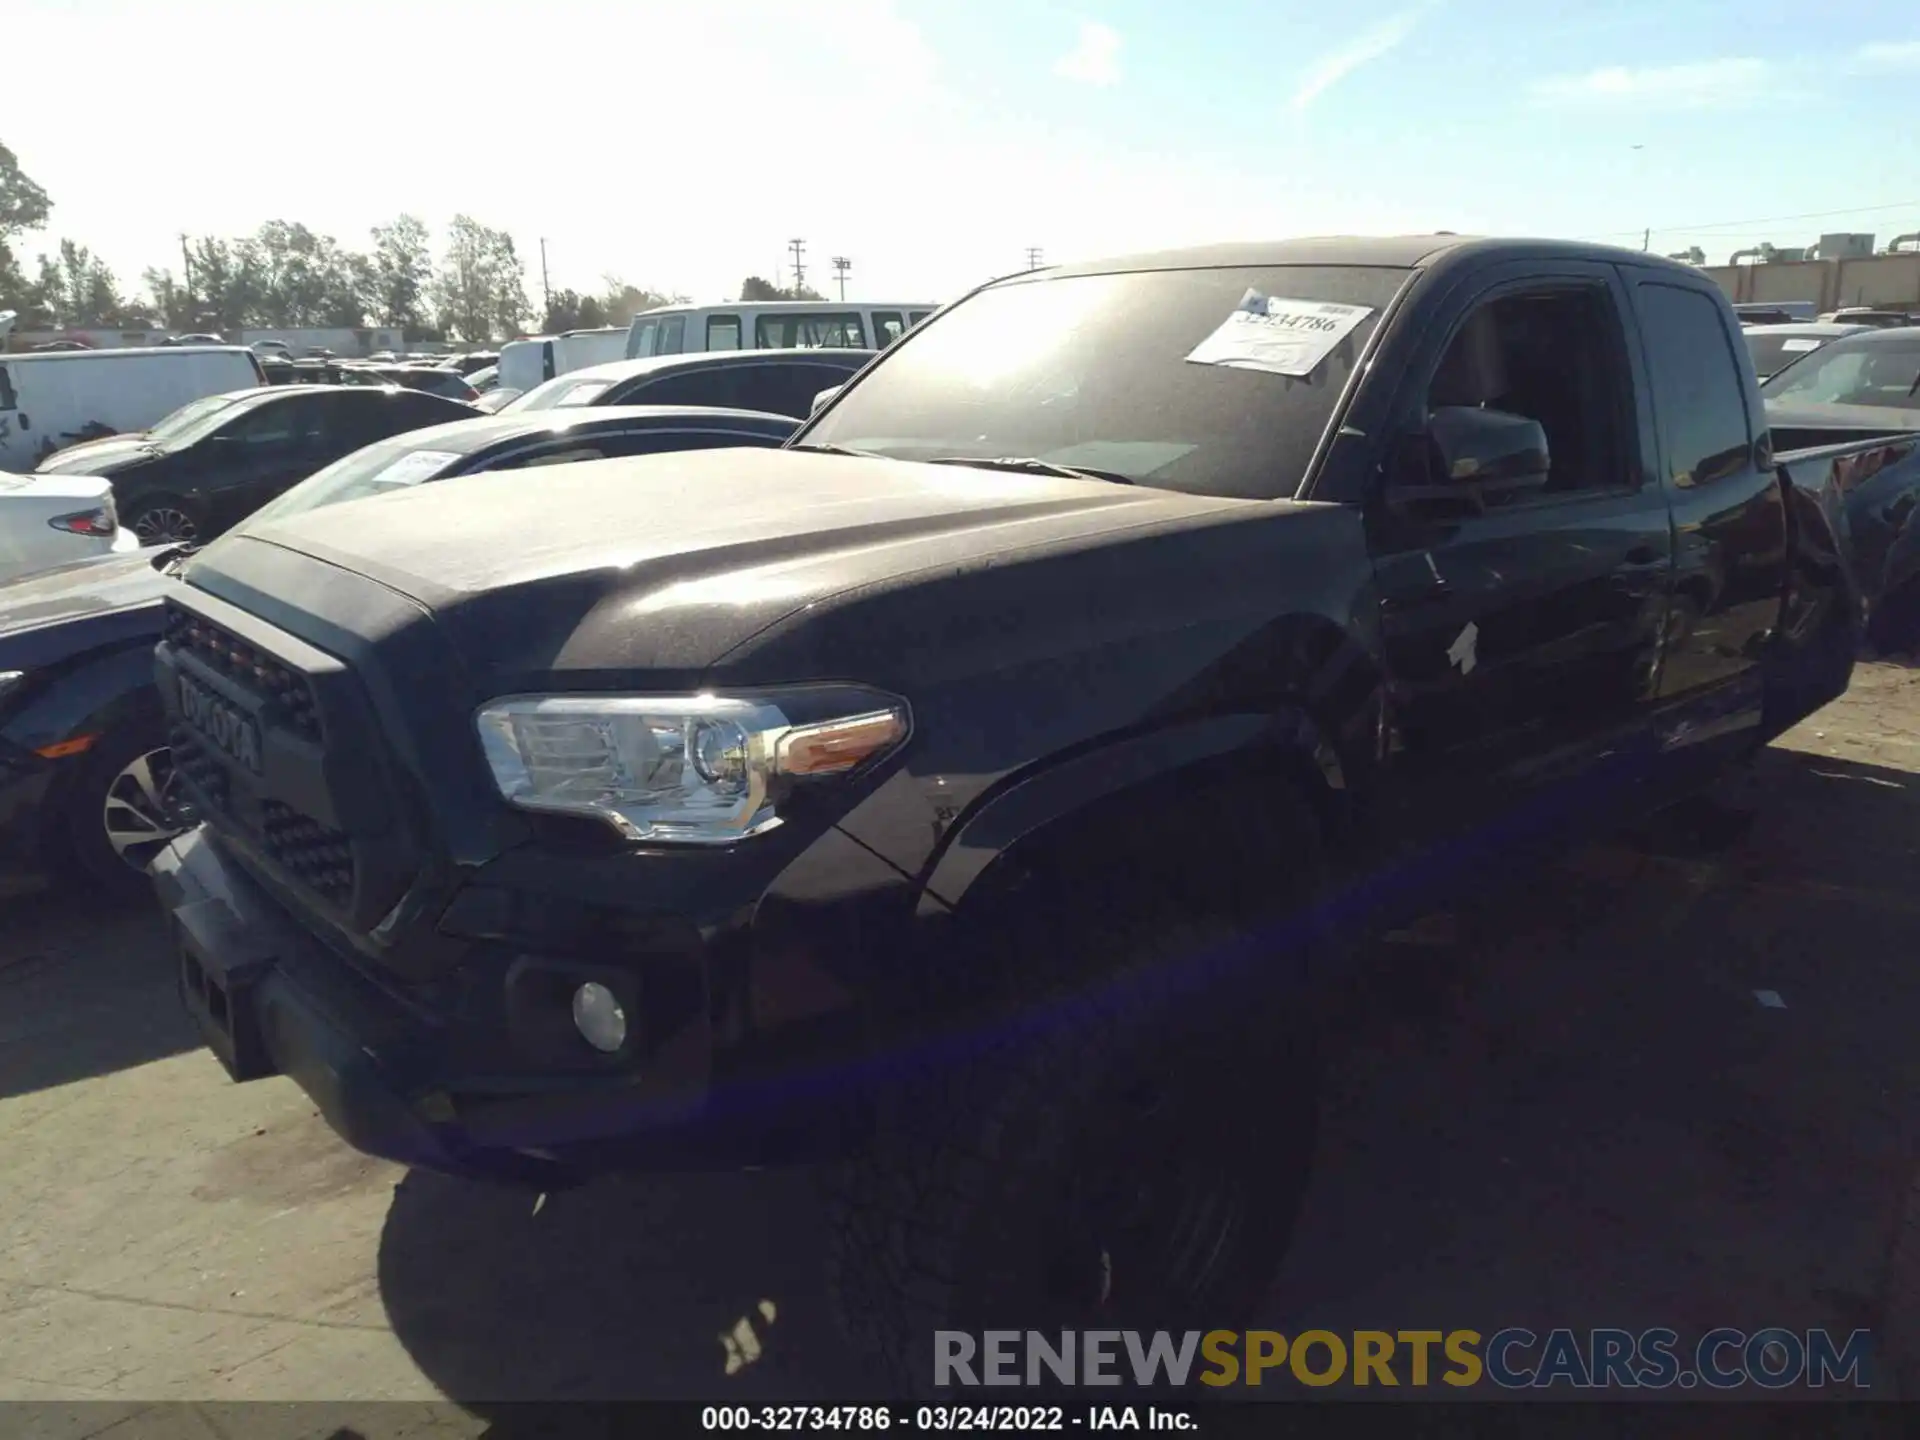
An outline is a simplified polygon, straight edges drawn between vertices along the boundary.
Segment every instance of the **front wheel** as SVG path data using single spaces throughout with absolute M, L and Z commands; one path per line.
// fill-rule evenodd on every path
M 132 900 L 150 893 L 146 867 L 168 843 L 189 828 L 194 820 L 177 783 L 173 758 L 156 719 L 132 720 L 104 736 L 84 758 L 64 801 L 64 825 L 72 856 L 88 886 L 117 900 Z
M 1310 1172 L 1317 1122 L 1317 1069 L 1308 1028 L 1230 980 L 1194 982 L 1194 976 L 1233 971 L 1239 942 L 1177 923 L 1152 937 L 1147 961 L 967 1040 L 959 1056 L 920 1059 L 886 1092 L 875 1151 L 839 1173 L 829 1256 L 841 1319 L 864 1356 L 904 1394 L 925 1395 L 966 1376 L 936 1363 L 966 1343 L 935 1332 L 1038 1331 L 1109 1329 L 1181 1332 L 1233 1325 L 1260 1304 L 1286 1253 Z M 1150 1387 L 1169 1378 L 1122 1376 Z

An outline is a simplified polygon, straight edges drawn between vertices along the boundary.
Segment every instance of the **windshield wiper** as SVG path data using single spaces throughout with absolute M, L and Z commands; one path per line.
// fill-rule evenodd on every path
M 791 444 L 784 448 L 865 458 L 886 458 L 877 452 L 849 447 L 831 443 Z
M 1131 477 L 1117 472 L 1092 468 L 1066 466 L 1034 457 L 980 457 L 949 456 L 931 458 L 923 463 L 961 466 L 1064 478 L 1094 480 L 1131 486 L 1137 482 Z

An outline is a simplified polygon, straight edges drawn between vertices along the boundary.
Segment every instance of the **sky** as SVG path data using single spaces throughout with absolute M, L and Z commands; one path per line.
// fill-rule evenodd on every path
M 599 289 L 604 275 L 709 301 L 731 298 L 744 274 L 790 273 L 789 238 L 804 238 L 808 281 L 829 290 L 831 256 L 850 257 L 849 297 L 936 301 L 1024 264 L 1031 245 L 1049 262 L 1169 245 L 1314 234 L 1428 231 L 1575 236 L 1668 252 L 1699 243 L 1715 264 L 1748 244 L 1807 244 L 1823 231 L 1920 232 L 1920 21 L 1909 8 L 1850 0 L 1639 0 L 1550 8 L 1508 0 L 1186 0 L 693 0 L 381 0 L 300 6 L 277 0 L 9 0 L 7 31 L 36 62 L 11 65 L 0 91 L 0 138 L 55 201 L 48 230 L 17 247 L 29 257 L 66 236 L 89 246 L 131 281 L 148 265 L 179 266 L 180 233 L 235 235 L 283 218 L 365 247 L 369 227 L 410 211 L 437 229 L 461 211 L 515 235 L 537 303 L 543 237 L 552 288 Z

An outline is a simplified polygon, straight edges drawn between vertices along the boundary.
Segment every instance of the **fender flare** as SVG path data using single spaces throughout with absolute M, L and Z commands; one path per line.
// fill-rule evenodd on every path
M 1320 725 L 1302 707 L 1287 705 L 1267 713 L 1235 713 L 1182 721 L 1121 736 L 1018 774 L 984 797 L 949 834 L 924 877 L 920 906 L 922 914 L 958 909 L 968 891 L 994 862 L 1040 832 L 1080 814 L 1094 804 L 1233 755 L 1263 752 L 1268 758 L 1292 758 L 1302 776 L 1313 776 L 1318 792 L 1306 797 L 1325 813 L 1338 810 L 1349 792 L 1346 767 Z

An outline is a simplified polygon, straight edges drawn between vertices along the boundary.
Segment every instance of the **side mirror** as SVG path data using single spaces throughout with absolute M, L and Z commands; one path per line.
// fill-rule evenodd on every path
M 844 383 L 817 392 L 813 397 L 810 406 L 810 414 L 816 413 L 832 400 L 844 387 Z
M 1482 508 L 1488 497 L 1543 488 L 1549 477 L 1549 451 L 1544 429 L 1535 419 L 1503 411 L 1451 406 L 1431 410 L 1424 433 L 1416 438 L 1424 463 L 1397 466 L 1393 494 L 1408 500 L 1462 500 Z

